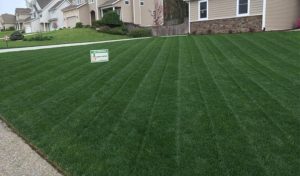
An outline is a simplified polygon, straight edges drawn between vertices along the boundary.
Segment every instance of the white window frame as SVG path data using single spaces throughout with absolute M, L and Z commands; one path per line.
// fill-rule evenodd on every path
M 93 4 L 95 1 L 96 0 L 89 0 L 89 4 Z
M 140 0 L 140 6 L 144 6 L 145 2 L 144 0 Z
M 245 16 L 249 16 L 250 14 L 250 4 L 251 0 L 248 0 L 248 8 L 247 6 L 248 10 L 247 8 L 247 13 L 240 14 L 239 11 L 240 10 L 239 7 L 240 7 L 239 0 L 237 0 L 237 6 L 236 11 L 237 9 L 236 14 L 238 17 Z
M 124 4 L 126 5 L 130 5 L 130 0 L 124 0 Z M 126 4 L 126 2 L 127 2 L 127 3 Z
M 209 5 L 208 0 L 198 0 L 198 7 L 199 11 L 198 12 L 198 19 L 199 21 L 203 21 L 208 20 L 208 10 L 209 12 L 208 8 L 209 10 Z M 202 3 L 205 2 L 207 3 L 207 7 L 206 11 L 207 15 L 206 13 L 206 18 L 201 18 L 201 8 L 200 7 L 201 3 Z

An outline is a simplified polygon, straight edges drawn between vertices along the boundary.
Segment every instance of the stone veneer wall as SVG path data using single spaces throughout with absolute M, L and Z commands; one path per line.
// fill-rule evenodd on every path
M 249 32 L 253 32 L 262 31 L 262 15 L 257 15 L 259 16 L 253 16 L 241 17 L 225 19 L 210 20 L 204 21 L 191 22 L 191 33 L 194 34 L 201 34 L 222 33 L 232 33 Z

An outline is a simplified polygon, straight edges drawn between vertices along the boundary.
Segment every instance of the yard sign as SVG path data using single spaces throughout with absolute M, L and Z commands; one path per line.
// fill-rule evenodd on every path
M 91 63 L 104 62 L 108 62 L 109 60 L 109 53 L 108 49 L 104 49 L 100 50 L 91 50 L 90 53 L 91 59 Z

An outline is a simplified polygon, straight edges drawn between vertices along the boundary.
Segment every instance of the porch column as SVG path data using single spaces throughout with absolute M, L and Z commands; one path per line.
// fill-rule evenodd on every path
M 115 11 L 115 7 L 113 7 L 113 11 Z
M 47 24 L 43 23 L 44 28 L 44 32 L 46 32 L 46 25 Z

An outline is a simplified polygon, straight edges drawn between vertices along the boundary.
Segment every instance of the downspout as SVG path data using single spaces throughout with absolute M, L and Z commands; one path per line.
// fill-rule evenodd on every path
M 134 3 L 135 5 L 135 0 L 132 0 L 132 4 L 133 12 L 133 22 L 135 25 L 135 8 Z
M 99 20 L 99 13 L 98 4 L 98 0 L 96 0 L 95 4 L 96 2 L 95 6 L 96 4 L 96 20 Z
M 266 29 L 266 12 L 267 0 L 263 0 L 263 13 L 262 26 L 262 30 L 265 31 Z
M 190 22 L 191 18 L 190 20 L 191 16 L 191 12 L 190 1 L 188 1 L 189 9 L 188 22 L 188 32 L 190 35 L 191 31 L 191 20 Z

